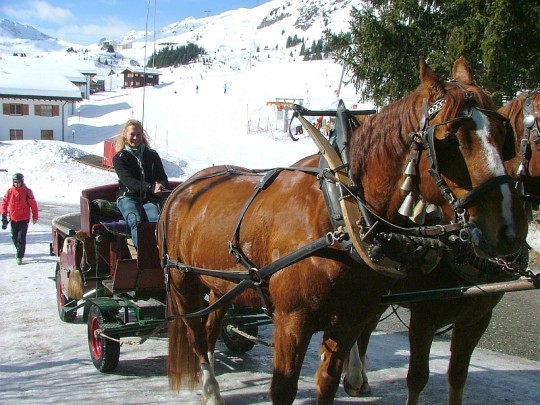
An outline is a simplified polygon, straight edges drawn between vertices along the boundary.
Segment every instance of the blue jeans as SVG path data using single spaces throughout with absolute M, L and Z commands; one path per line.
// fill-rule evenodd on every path
M 138 247 L 137 238 L 137 224 L 142 221 L 147 222 L 157 222 L 159 215 L 159 209 L 157 204 L 153 202 L 143 200 L 142 218 L 140 211 L 140 202 L 139 198 L 125 196 L 119 198 L 117 201 L 117 205 L 131 231 L 132 240 L 135 247 Z

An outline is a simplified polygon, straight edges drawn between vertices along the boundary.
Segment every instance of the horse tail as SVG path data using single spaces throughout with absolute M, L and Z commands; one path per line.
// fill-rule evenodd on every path
M 168 371 L 169 385 L 171 389 L 178 391 L 182 388 L 187 388 L 192 391 L 194 390 L 199 381 L 200 373 L 200 361 L 191 348 L 188 340 L 186 323 L 181 319 L 176 319 L 169 322 L 168 329 Z

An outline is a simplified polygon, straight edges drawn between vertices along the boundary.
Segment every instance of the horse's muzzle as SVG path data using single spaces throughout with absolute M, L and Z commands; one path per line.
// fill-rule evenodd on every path
M 521 248 L 524 241 L 517 236 L 516 230 L 512 227 L 504 225 L 496 232 L 490 233 L 491 238 L 487 238 L 482 231 L 482 230 L 475 226 L 470 227 L 471 242 L 477 256 L 484 258 L 489 258 L 504 257 L 512 255 L 518 252 Z

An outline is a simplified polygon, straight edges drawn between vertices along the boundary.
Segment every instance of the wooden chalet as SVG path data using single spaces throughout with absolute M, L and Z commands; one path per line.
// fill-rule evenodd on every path
M 122 72 L 124 76 L 124 88 L 136 88 L 146 86 L 154 86 L 159 84 L 159 76 L 161 75 L 161 71 L 156 69 L 146 68 L 140 67 L 130 66 L 125 69 Z

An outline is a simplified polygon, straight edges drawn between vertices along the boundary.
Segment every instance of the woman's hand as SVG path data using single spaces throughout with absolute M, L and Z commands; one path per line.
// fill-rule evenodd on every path
M 161 195 L 165 189 L 161 183 L 157 182 L 155 182 L 152 189 L 153 193 L 157 195 Z

